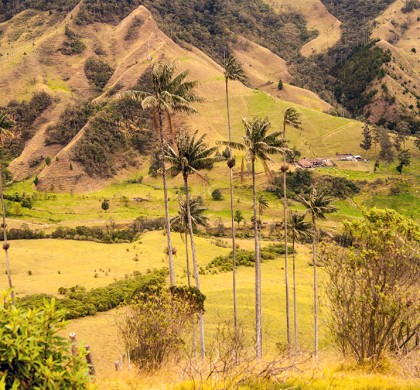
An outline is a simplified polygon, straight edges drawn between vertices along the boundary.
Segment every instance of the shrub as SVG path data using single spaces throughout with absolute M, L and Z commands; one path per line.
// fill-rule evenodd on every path
M 9 299 L 3 295 L 0 305 L 0 387 L 10 389 L 26 388 L 35 389 L 55 389 L 86 388 L 89 381 L 88 368 L 82 347 L 76 356 L 71 355 L 69 341 L 57 334 L 65 327 L 63 320 L 63 312 L 57 309 L 54 299 L 49 302 L 44 300 L 39 308 L 27 308 L 11 305 Z
M 277 85 L 278 90 L 283 90 L 283 81 L 280 79 L 278 83 L 278 87 Z
M 125 311 L 120 316 L 119 326 L 125 348 L 129 353 L 130 359 L 136 363 L 140 369 L 148 371 L 156 369 L 169 359 L 179 358 L 180 352 L 185 344 L 185 338 L 190 336 L 196 313 L 203 311 L 203 304 L 205 297 L 196 289 L 181 288 L 165 289 L 160 286 L 147 286 L 148 288 L 139 291 L 135 299 Z
M 211 195 L 213 199 L 214 200 L 219 201 L 223 199 L 222 194 L 220 190 L 218 189 L 216 189 L 212 191 Z
M 376 363 L 386 352 L 393 351 L 403 353 L 416 348 L 416 339 L 420 325 L 420 302 L 418 292 L 418 283 L 420 279 L 420 259 L 418 255 L 420 238 L 420 229 L 419 225 L 391 210 L 372 209 L 363 213 L 363 218 L 357 221 L 344 223 L 344 235 L 347 248 L 328 247 L 324 256 L 324 269 L 329 277 L 326 282 L 324 291 L 329 304 L 329 324 L 336 341 L 344 353 L 351 353 L 360 364 L 368 360 Z

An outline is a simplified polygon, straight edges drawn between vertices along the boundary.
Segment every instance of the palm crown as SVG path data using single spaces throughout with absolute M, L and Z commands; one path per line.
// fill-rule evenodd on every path
M 192 197 L 189 202 L 189 208 L 193 227 L 202 226 L 208 226 L 208 217 L 203 214 L 207 209 L 203 204 L 201 199 L 198 197 Z M 179 228 L 181 232 L 186 232 L 188 228 L 188 220 L 187 207 L 185 198 L 179 198 L 179 206 L 178 215 L 171 219 L 171 225 L 175 225 Z
M 314 186 L 309 195 L 305 197 L 303 196 L 299 196 L 298 199 L 306 208 L 311 214 L 313 218 L 318 219 L 326 219 L 326 214 L 333 213 L 338 209 L 330 203 L 334 200 L 328 195 L 327 195 L 325 191 L 318 191 Z
M 237 58 L 232 55 L 228 55 L 224 60 L 223 65 L 224 70 L 224 75 L 226 80 L 237 80 L 243 82 L 246 80 L 246 76 Z
M 310 223 L 305 221 L 305 214 L 301 214 L 294 212 L 289 216 L 288 227 L 288 231 L 293 240 L 296 241 L 300 239 L 305 238 L 310 236 L 310 231 L 311 227 Z
M 284 152 L 283 141 L 278 138 L 281 134 L 280 132 L 275 132 L 268 135 L 268 131 L 271 125 L 267 118 L 254 118 L 250 121 L 243 117 L 243 121 L 245 129 L 245 134 L 243 137 L 243 143 L 223 141 L 216 142 L 220 145 L 226 145 L 239 150 L 246 151 L 247 160 L 254 161 L 258 159 L 263 162 L 265 169 L 267 169 L 267 162 L 272 161 L 269 155 Z
M 165 158 L 167 162 L 169 162 L 171 166 L 168 170 L 169 175 L 176 176 L 181 172 L 184 177 L 197 172 L 203 169 L 211 169 L 215 160 L 213 156 L 217 149 L 216 147 L 208 147 L 204 140 L 206 135 L 203 135 L 196 139 L 198 131 L 195 131 L 192 137 L 186 130 L 181 130 L 176 138 L 175 147 L 167 145 Z

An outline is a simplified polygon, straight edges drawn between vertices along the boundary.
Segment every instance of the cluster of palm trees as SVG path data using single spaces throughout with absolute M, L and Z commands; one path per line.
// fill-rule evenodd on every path
M 175 112 L 192 113 L 196 112 L 191 103 L 203 100 L 195 94 L 196 81 L 187 81 L 188 70 L 175 75 L 176 66 L 172 63 L 158 62 L 152 65 L 152 87 L 150 92 L 142 91 L 128 91 L 123 95 L 140 102 L 143 109 L 151 111 L 154 126 L 160 140 L 160 161 L 163 184 L 170 283 L 175 285 L 175 276 L 171 235 L 171 224 L 177 223 L 186 243 L 188 284 L 191 285 L 188 251 L 188 238 L 191 246 L 192 264 L 195 287 L 200 289 L 197 255 L 194 238 L 194 227 L 208 223 L 202 213 L 205 209 L 199 199 L 190 197 L 189 188 L 189 175 L 198 174 L 203 181 L 208 180 L 199 172 L 204 169 L 211 169 L 216 159 L 217 147 L 209 147 L 205 142 L 205 135 L 199 136 L 197 131 L 193 134 L 181 129 L 177 133 L 174 129 L 172 117 Z M 270 121 L 266 118 L 243 119 L 245 133 L 242 138 L 242 142 L 234 142 L 232 138 L 229 103 L 229 81 L 245 81 L 245 75 L 238 61 L 231 55 L 224 60 L 228 133 L 228 141 L 218 141 L 216 145 L 222 145 L 228 148 L 227 164 L 229 169 L 230 187 L 231 230 L 233 261 L 233 321 L 236 330 L 238 321 L 236 291 L 236 265 L 235 218 L 233 191 L 233 169 L 235 165 L 234 149 L 244 152 L 251 165 L 255 254 L 255 299 L 256 353 L 257 359 L 262 357 L 262 311 L 261 288 L 261 265 L 259 227 L 262 209 L 257 212 L 257 204 L 265 208 L 269 205 L 261 194 L 258 198 L 256 182 L 256 166 L 257 160 L 262 164 L 266 173 L 271 174 L 268 164 L 272 160 L 271 155 L 281 153 L 283 157 L 284 211 L 286 303 L 287 342 L 291 346 L 291 332 L 289 308 L 288 237 L 292 239 L 293 250 L 296 242 L 311 235 L 313 239 L 314 291 L 315 353 L 318 349 L 318 317 L 316 287 L 316 246 L 318 235 L 316 221 L 335 209 L 330 205 L 331 199 L 325 194 L 314 189 L 308 196 L 299 199 L 311 215 L 312 225 L 304 221 L 305 214 L 292 213 L 288 218 L 287 207 L 287 190 L 286 175 L 288 168 L 285 154 L 290 151 L 286 147 L 286 126 L 302 128 L 298 112 L 293 107 L 285 111 L 283 118 L 283 131 L 269 133 Z M 183 179 L 185 199 L 180 198 L 180 210 L 177 216 L 171 220 L 169 215 L 167 181 L 167 175 L 176 176 L 181 174 Z M 294 249 L 293 251 L 293 285 L 294 345 L 298 347 L 298 329 L 296 295 L 296 271 Z M 204 330 L 204 315 L 200 313 L 199 318 L 201 358 L 205 357 Z M 164 125 L 165 117 L 170 140 L 166 140 Z

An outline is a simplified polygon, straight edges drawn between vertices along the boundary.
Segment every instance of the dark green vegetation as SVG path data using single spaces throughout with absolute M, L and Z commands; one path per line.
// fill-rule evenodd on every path
M 60 116 L 57 124 L 48 127 L 46 131 L 46 137 L 45 144 L 48 145 L 54 144 L 67 145 L 73 138 L 84 126 L 95 111 L 95 107 L 89 102 L 84 102 L 76 105 L 67 107 Z
M 66 319 L 71 319 L 93 315 L 97 312 L 103 312 L 115 308 L 124 302 L 128 302 L 139 291 L 143 291 L 146 287 L 149 288 L 153 285 L 163 285 L 165 278 L 165 271 L 156 271 L 145 275 L 138 274 L 132 277 L 116 281 L 105 287 L 93 289 L 87 292 L 83 286 L 76 286 L 69 288 L 60 288 L 59 293 L 65 296 L 56 301 L 57 308 L 64 310 Z M 24 297 L 17 302 L 19 307 L 33 308 L 42 307 L 43 303 L 46 299 L 50 299 L 53 297 L 43 294 Z
M 127 167 L 136 164 L 136 150 L 142 154 L 147 154 L 150 144 L 153 140 L 150 132 L 147 127 L 148 119 L 148 114 L 141 110 L 138 103 L 128 98 L 125 98 L 112 103 L 101 111 L 91 120 L 84 136 L 75 148 L 73 159 L 83 165 L 87 173 L 92 176 L 107 177 L 112 177 L 118 169 Z
M 303 194 L 308 194 L 313 186 L 315 186 L 319 189 L 338 199 L 345 199 L 357 195 L 361 190 L 360 186 L 356 183 L 346 178 L 328 175 L 320 175 L 308 170 L 298 169 L 296 171 L 287 173 L 287 193 L 288 197 L 296 199 L 297 196 Z M 274 193 L 281 198 L 283 195 L 283 179 L 281 175 L 276 175 L 274 178 L 274 182 L 267 190 Z
M 6 137 L 5 142 L 0 143 L 0 161 L 9 162 L 20 155 L 24 148 L 25 142 L 32 138 L 36 131 L 35 122 L 42 112 L 52 105 L 53 101 L 51 96 L 44 92 L 38 92 L 34 94 L 29 102 L 23 102 L 11 101 L 6 107 L 0 107 L 0 115 L 6 114 L 11 118 L 13 118 L 13 125 L 8 129 L 12 135 L 11 137 Z
M 237 41 L 236 33 L 246 37 L 268 48 L 285 59 L 293 59 L 296 55 L 296 51 L 308 41 L 316 36 L 316 32 L 307 30 L 306 22 L 302 15 L 296 12 L 286 12 L 279 15 L 268 5 L 261 0 L 249 1 L 234 0 L 230 1 L 216 0 L 217 1 L 196 0 L 187 2 L 180 0 L 146 0 L 142 2 L 153 14 L 162 30 L 177 42 L 181 43 L 185 42 L 199 48 L 221 63 L 225 55 L 230 52 L 231 44 Z M 287 39 L 287 45 L 283 44 Z
M 367 90 L 370 83 L 377 78 L 381 77 L 381 69 L 382 65 L 390 61 L 391 57 L 390 52 L 384 52 L 379 48 L 374 46 L 375 42 L 372 42 L 367 45 L 356 47 L 351 53 L 344 64 L 338 65 L 331 70 L 331 74 L 336 77 L 337 82 L 334 87 L 334 92 L 336 99 L 342 102 L 350 111 L 356 115 L 363 113 L 363 109 L 367 104 L 371 102 L 371 98 L 375 95 L 375 91 L 368 92 Z
M 116 25 L 131 12 L 142 3 L 138 0 L 109 0 L 105 1 L 99 0 L 84 0 L 82 3 L 78 14 L 75 19 L 76 23 L 80 25 L 85 25 L 97 22 L 107 23 Z
M 104 61 L 91 57 L 86 62 L 84 67 L 84 71 L 87 78 L 90 84 L 92 84 L 96 87 L 98 91 L 102 91 L 114 72 L 114 69 L 108 64 Z
M 65 327 L 63 320 L 63 312 L 58 309 L 55 301 L 49 302 L 41 300 L 37 308 L 31 308 L 12 305 L 7 297 L 3 297 L 0 303 L 0 388 L 8 389 L 83 389 L 90 381 L 88 368 L 85 358 L 85 352 L 83 348 L 79 348 L 78 352 L 74 356 L 70 351 L 70 342 L 57 333 Z
M 227 256 L 219 256 L 215 258 L 206 266 L 205 270 L 201 270 L 201 273 L 206 273 L 231 272 L 233 269 L 233 256 L 232 252 Z M 261 260 L 271 260 L 275 258 L 285 254 L 284 245 L 280 244 L 273 244 L 261 249 Z M 243 250 L 238 250 L 236 253 L 236 266 L 239 267 L 243 266 L 250 267 L 254 267 L 255 263 L 255 257 L 254 252 Z M 292 247 L 288 247 L 288 253 L 290 254 L 294 253 Z
M 0 22 L 8 20 L 19 13 L 27 9 L 34 9 L 44 11 L 55 11 L 62 14 L 64 16 L 79 3 L 79 0 L 53 0 L 55 1 L 47 0 L 3 0 L 0 4 Z

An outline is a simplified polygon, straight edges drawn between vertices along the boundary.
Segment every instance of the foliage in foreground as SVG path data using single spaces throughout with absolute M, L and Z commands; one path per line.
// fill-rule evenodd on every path
M 54 300 L 49 303 L 46 299 L 40 308 L 27 308 L 11 305 L 7 293 L 3 293 L 2 300 L 0 304 L 0 389 L 85 389 L 89 381 L 88 370 L 83 351 L 80 347 L 77 356 L 71 355 L 69 341 L 57 334 L 64 327 L 63 312 L 58 310 Z
M 405 353 L 419 347 L 420 311 L 420 298 L 418 293 L 420 285 L 420 258 L 419 254 L 420 226 L 411 220 L 406 218 L 391 210 L 372 209 L 363 213 L 363 219 L 345 223 L 344 232 L 349 248 L 328 247 L 326 253 L 325 270 L 328 276 L 325 291 L 329 306 L 328 316 L 332 332 L 343 353 L 353 355 L 358 362 L 362 363 L 367 360 L 377 363 L 386 352 Z

